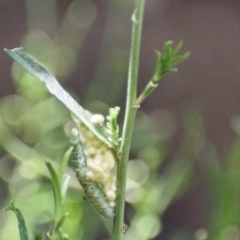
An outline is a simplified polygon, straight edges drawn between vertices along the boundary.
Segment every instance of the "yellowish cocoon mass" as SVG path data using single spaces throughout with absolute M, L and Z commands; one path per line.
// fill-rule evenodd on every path
M 103 143 L 98 139 L 96 137 L 93 133 L 80 122 L 74 118 L 75 122 L 76 122 L 79 129 L 80 134 L 80 138 L 84 149 L 85 157 L 86 155 L 88 169 L 87 176 L 90 180 L 97 182 L 101 185 L 104 193 L 109 201 L 109 207 L 115 207 L 116 189 L 116 165 L 114 156 L 110 149 Z M 94 123 L 98 123 L 102 125 L 104 121 L 104 117 L 100 114 L 91 115 L 91 121 Z

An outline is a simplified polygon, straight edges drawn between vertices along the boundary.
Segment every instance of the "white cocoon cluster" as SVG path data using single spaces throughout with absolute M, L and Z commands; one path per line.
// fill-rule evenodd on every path
M 109 207 L 115 207 L 116 189 L 116 170 L 115 165 L 116 165 L 114 156 L 110 149 L 102 142 L 98 139 L 96 137 L 91 131 L 78 121 L 78 125 L 80 134 L 81 142 L 83 146 L 85 155 L 86 156 L 88 169 L 87 176 L 90 180 L 100 183 L 103 191 L 109 201 Z M 104 121 L 104 116 L 97 114 L 99 115 L 92 115 L 91 119 L 94 123 L 98 123 L 102 124 Z

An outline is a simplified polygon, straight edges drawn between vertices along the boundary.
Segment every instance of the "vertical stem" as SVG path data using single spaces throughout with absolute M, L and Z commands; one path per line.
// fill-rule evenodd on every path
M 117 187 L 116 210 L 116 216 L 114 220 L 113 236 L 112 240 L 123 240 L 124 209 L 125 205 L 125 195 L 127 172 L 127 165 L 128 163 L 130 146 L 134 123 L 137 110 L 136 106 L 133 105 L 136 99 L 137 91 L 137 85 L 139 62 L 140 49 L 142 26 L 143 16 L 145 0 L 136 0 L 136 9 L 132 17 L 133 27 L 132 32 L 132 36 L 130 57 L 128 78 L 127 101 L 125 115 L 123 131 L 122 140 L 120 151 L 120 161 L 118 161 L 117 172 Z

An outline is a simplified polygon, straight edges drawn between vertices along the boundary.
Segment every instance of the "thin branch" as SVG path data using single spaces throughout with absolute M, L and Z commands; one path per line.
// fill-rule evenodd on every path
M 113 236 L 112 240 L 122 240 L 123 238 L 124 215 L 125 199 L 125 195 L 127 172 L 127 165 L 128 163 L 130 146 L 134 123 L 137 109 L 134 105 L 136 99 L 138 74 L 139 62 L 140 48 L 142 27 L 143 15 L 144 10 L 145 0 L 136 0 L 136 9 L 132 17 L 133 26 L 132 33 L 132 38 L 130 58 L 128 77 L 128 81 L 127 100 L 124 123 L 122 139 L 120 150 L 120 161 L 118 161 L 117 172 L 117 187 L 116 210 L 116 216 L 114 222 Z

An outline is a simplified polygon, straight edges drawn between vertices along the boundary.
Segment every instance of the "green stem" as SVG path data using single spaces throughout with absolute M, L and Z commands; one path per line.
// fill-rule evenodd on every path
M 137 89 L 137 85 L 139 62 L 140 48 L 142 27 L 143 15 L 144 10 L 145 0 L 136 0 L 136 9 L 133 15 L 132 19 L 133 23 L 131 48 L 128 78 L 127 101 L 125 115 L 123 131 L 121 147 L 120 148 L 120 161 L 118 161 L 117 172 L 117 187 L 116 210 L 116 216 L 114 220 L 113 236 L 112 240 L 122 240 L 124 235 L 123 233 L 124 215 L 125 199 L 125 195 L 127 172 L 127 167 L 129 156 L 130 145 L 137 108 L 134 104 L 136 99 Z
M 158 84 L 154 82 L 156 82 L 157 81 L 153 78 L 152 78 L 147 85 L 136 101 L 135 100 L 135 105 L 140 107 L 140 105 L 144 99 L 145 100 L 158 86 Z

